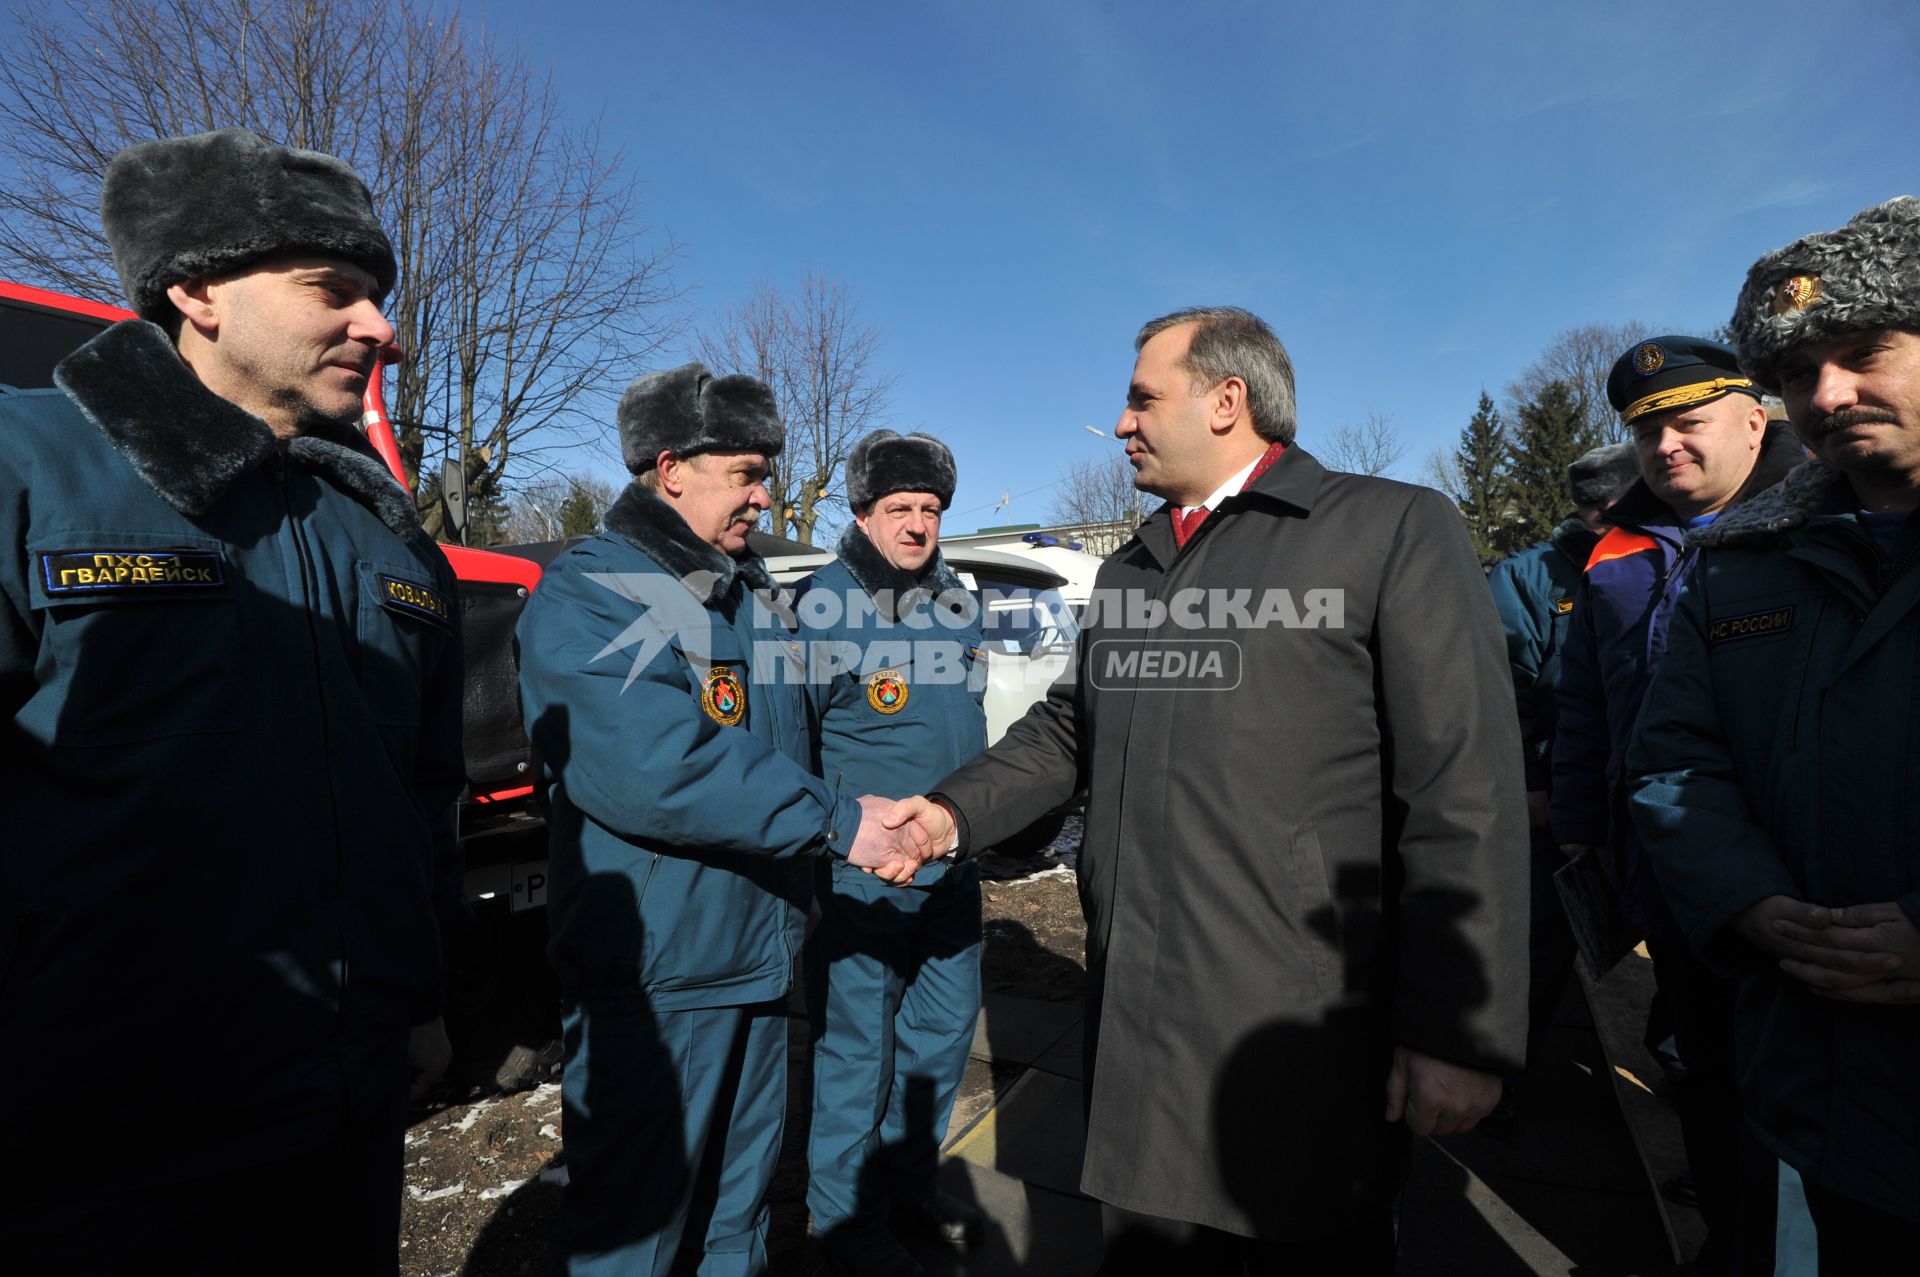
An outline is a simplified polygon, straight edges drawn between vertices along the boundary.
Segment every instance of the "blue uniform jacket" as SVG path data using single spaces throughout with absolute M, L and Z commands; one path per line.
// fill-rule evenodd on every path
M 636 483 L 607 512 L 607 532 L 571 547 L 549 565 L 517 628 L 523 703 L 550 822 L 550 956 L 571 998 L 603 1004 L 641 995 L 656 1010 L 746 1005 L 785 995 L 810 889 L 809 853 L 845 854 L 859 827 L 855 798 L 810 774 L 811 746 L 800 644 L 776 609 L 753 594 L 773 587 L 758 559 L 735 561 L 695 537 L 676 510 Z
M 848 528 L 838 547 L 841 557 L 800 584 L 797 613 L 808 648 L 811 675 L 807 687 L 818 726 L 818 774 L 852 793 L 899 797 L 919 794 L 985 749 L 984 683 L 979 606 L 937 555 L 919 593 L 907 601 L 917 582 L 887 563 L 857 526 Z M 925 888 L 943 880 L 949 866 L 936 860 L 917 872 L 912 886 Z M 837 861 L 833 867 L 835 882 L 873 879 L 856 868 Z
M 1915 1222 L 1920 1216 L 1920 1011 L 1910 1006 L 1858 1005 L 1819 997 L 1779 970 L 1773 959 L 1725 928 L 1734 915 L 1774 893 L 1828 906 L 1892 902 L 1920 926 L 1920 787 L 1914 784 L 1920 734 L 1920 569 L 1886 580 L 1870 537 L 1856 520 L 1852 490 L 1838 470 L 1817 461 L 1803 467 L 1777 489 L 1693 536 L 1702 553 L 1672 619 L 1670 641 L 1629 756 L 1633 814 L 1673 916 L 1702 956 L 1740 979 L 1736 1032 L 1742 1108 L 1782 1158 L 1828 1189 Z
M 465 916 L 451 807 L 463 784 L 460 734 L 462 662 L 455 583 L 442 553 L 420 532 L 410 499 L 350 427 L 277 444 L 264 423 L 203 388 L 156 326 L 131 320 L 106 330 L 59 366 L 57 390 L 0 396 L 0 813 L 0 1043 L 0 1092 L 27 1098 L 0 1115 L 0 1160 L 39 1175 L 71 1156 L 90 1174 L 152 1180 L 197 1175 L 314 1150 L 404 1081 L 405 1027 L 437 1014 L 442 981 L 441 932 Z
M 1685 548 L 1685 522 L 1638 480 L 1608 513 L 1615 526 L 1596 545 L 1575 598 L 1572 626 L 1554 693 L 1558 715 L 1552 762 L 1551 826 L 1556 840 L 1610 848 L 1614 880 L 1634 918 L 1644 924 L 1655 916 L 1657 888 L 1627 816 L 1624 770 L 1626 751 L 1654 669 L 1666 647 L 1668 621 L 1694 554 Z M 1805 456 L 1788 429 L 1778 424 L 1768 428 L 1758 461 L 1729 510 L 1777 483 Z
M 1571 624 L 1577 587 L 1598 535 L 1576 517 L 1562 522 L 1549 540 L 1494 565 L 1488 581 L 1505 633 L 1524 750 L 1526 786 L 1529 791 L 1547 791 L 1551 783 L 1551 751 L 1556 722 L 1554 688 Z

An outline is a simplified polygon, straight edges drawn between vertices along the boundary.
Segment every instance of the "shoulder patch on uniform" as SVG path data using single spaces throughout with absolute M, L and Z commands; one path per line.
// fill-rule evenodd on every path
M 899 670 L 890 668 L 878 671 L 868 678 L 866 694 L 870 707 L 882 714 L 891 715 L 900 712 L 906 705 L 909 698 L 909 689 L 905 678 Z
M 1556 615 L 1568 615 L 1574 610 L 1574 599 L 1570 596 L 1554 600 L 1553 609 Z
M 1708 624 L 1707 637 L 1710 645 L 1784 632 L 1791 628 L 1795 610 L 1791 605 L 1736 616 L 1710 620 Z
M 442 623 L 450 623 L 452 612 L 447 599 L 436 589 L 419 582 L 404 579 L 382 572 L 376 574 L 376 586 L 383 604 L 393 610 L 406 614 L 424 617 Z
M 90 549 L 42 552 L 38 555 L 44 588 L 51 599 L 117 594 L 178 593 L 202 595 L 226 590 L 223 555 L 218 550 L 132 550 Z

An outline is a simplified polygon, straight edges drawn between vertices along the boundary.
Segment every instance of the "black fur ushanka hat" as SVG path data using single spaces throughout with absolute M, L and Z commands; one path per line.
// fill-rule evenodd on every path
M 623 394 L 617 414 L 623 461 L 635 476 L 655 467 L 661 451 L 687 456 L 714 450 L 756 451 L 772 459 L 784 447 L 785 431 L 773 394 L 764 382 L 744 374 L 715 377 L 698 361 L 635 379 Z
M 938 496 L 943 507 L 950 505 L 957 478 L 957 467 L 949 447 L 933 436 L 918 432 L 904 436 L 885 428 L 868 434 L 855 445 L 845 467 L 849 503 L 856 512 L 865 509 L 878 498 L 897 492 L 926 492 Z
M 171 313 L 166 291 L 174 283 L 226 274 L 271 256 L 301 252 L 344 259 L 365 269 L 376 279 L 375 296 L 382 300 L 395 282 L 397 265 L 391 243 L 377 222 L 369 190 L 350 166 L 330 154 L 284 147 L 242 128 L 137 143 L 117 153 L 106 167 L 102 195 L 102 222 L 129 305 L 144 318 L 159 320 Z

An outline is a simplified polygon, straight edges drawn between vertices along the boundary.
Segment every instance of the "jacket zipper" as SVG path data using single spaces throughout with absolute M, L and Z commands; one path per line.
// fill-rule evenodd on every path
M 320 750 L 323 759 L 331 759 L 331 726 L 327 708 L 325 681 L 321 671 L 321 645 L 315 613 L 317 603 L 312 560 L 306 543 L 304 530 L 293 516 L 291 508 L 291 466 L 283 455 L 276 453 L 274 463 L 277 475 L 281 509 L 294 555 L 299 578 L 300 603 L 307 630 L 320 728 Z M 340 999 L 336 1011 L 336 1019 L 344 1018 L 347 987 L 351 977 L 344 933 L 337 904 L 344 890 L 339 814 L 331 767 L 326 767 L 326 790 L 333 819 L 335 856 L 334 869 L 336 939 L 340 965 Z

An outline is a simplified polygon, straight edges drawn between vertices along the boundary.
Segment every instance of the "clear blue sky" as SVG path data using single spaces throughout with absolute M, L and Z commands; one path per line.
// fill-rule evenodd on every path
M 646 180 L 649 217 L 685 245 L 679 270 L 696 317 L 742 295 L 762 277 L 790 283 L 806 265 L 846 281 L 885 340 L 880 361 L 899 377 L 893 425 L 937 432 L 955 447 L 962 477 L 947 530 L 1045 518 L 1052 479 L 1106 448 L 1081 426 L 1110 427 L 1122 402 L 1138 323 L 1178 305 L 1244 304 L 1272 321 L 1297 363 L 1303 443 L 1371 410 L 1390 415 L 1411 445 L 1403 473 L 1456 436 L 1483 385 L 1496 394 L 1559 329 L 1628 319 L 1697 332 L 1725 321 L 1746 268 L 1759 253 L 1920 184 L 1920 5 L 1908 0 L 1744 0 L 1738 3 L 1214 3 L 683 3 L 549 0 L 485 8 L 490 25 L 554 67 L 570 102 L 603 116 Z M 1017 494 L 1004 515 L 987 508 L 1007 489 Z

